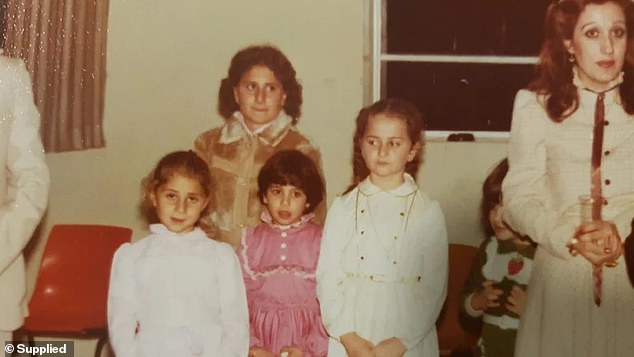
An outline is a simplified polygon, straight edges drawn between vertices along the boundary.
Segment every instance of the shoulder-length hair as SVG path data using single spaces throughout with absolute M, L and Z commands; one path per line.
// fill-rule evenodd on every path
M 536 78 L 529 85 L 529 89 L 545 97 L 545 108 L 551 120 L 560 122 L 564 120 L 577 110 L 579 103 L 577 88 L 573 84 L 572 62 L 568 60 L 570 56 L 563 41 L 573 39 L 574 29 L 580 15 L 588 4 L 601 4 L 612 2 L 620 6 L 625 13 L 627 32 L 627 43 L 624 67 L 624 80 L 619 89 L 622 103 L 625 111 L 630 114 L 634 114 L 634 3 L 630 0 L 560 0 L 549 5 L 547 9 L 544 28 L 544 41 L 540 52 Z
M 283 110 L 292 118 L 295 125 L 301 114 L 302 94 L 302 87 L 296 77 L 296 72 L 288 58 L 276 47 L 268 45 L 253 45 L 245 48 L 237 52 L 233 57 L 226 78 L 222 79 L 218 95 L 218 111 L 225 119 L 230 117 L 239 107 L 235 100 L 233 90 L 238 84 L 245 73 L 254 66 L 259 65 L 266 66 L 271 70 L 282 85 L 286 94 L 286 98 Z

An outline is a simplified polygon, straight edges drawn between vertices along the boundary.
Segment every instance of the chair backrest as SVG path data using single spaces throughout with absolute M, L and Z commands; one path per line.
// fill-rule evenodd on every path
M 437 322 L 439 345 L 441 351 L 441 355 L 447 355 L 452 351 L 458 350 L 463 351 L 472 350 L 476 345 L 480 332 L 481 325 L 478 321 L 468 320 L 461 315 L 461 302 L 466 280 L 468 279 L 474 261 L 478 251 L 477 247 L 458 244 L 449 244 L 449 271 L 447 299 Z
M 55 225 L 51 230 L 42 259 L 33 295 L 29 304 L 29 308 L 34 318 L 42 313 L 49 316 L 53 313 L 64 317 L 63 321 L 70 321 L 74 324 L 97 328 L 106 326 L 107 297 L 111 264 L 114 253 L 119 246 L 131 240 L 132 229 L 122 227 L 98 225 Z M 24 327 L 28 327 L 28 320 Z

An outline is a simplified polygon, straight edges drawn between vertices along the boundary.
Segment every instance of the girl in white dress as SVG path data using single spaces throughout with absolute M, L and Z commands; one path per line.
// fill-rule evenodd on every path
M 343 356 L 438 356 L 438 346 L 435 323 L 446 296 L 448 242 L 444 217 L 439 205 L 420 190 L 414 180 L 419 163 L 422 144 L 422 118 L 417 109 L 410 103 L 397 99 L 385 99 L 361 110 L 356 120 L 357 126 L 354 138 L 354 182 L 349 191 L 334 201 L 327 215 L 317 271 L 318 292 L 324 324 L 330 337 L 328 355 L 332 357 Z
M 122 245 L 116 253 L 113 262 L 108 300 L 108 319 L 111 345 L 117 357 L 155 356 L 229 356 L 242 357 L 247 356 L 249 344 L 249 325 L 245 291 L 238 259 L 229 245 L 209 239 L 197 225 L 201 216 L 208 206 L 210 190 L 210 174 L 206 163 L 191 151 L 177 151 L 161 159 L 151 175 L 145 181 L 145 205 L 151 208 L 151 221 L 160 223 L 150 224 L 151 235 L 135 243 Z

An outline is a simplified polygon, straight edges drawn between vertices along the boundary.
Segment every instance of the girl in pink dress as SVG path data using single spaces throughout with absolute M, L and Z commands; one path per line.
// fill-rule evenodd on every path
M 313 211 L 323 199 L 324 185 L 317 167 L 310 158 L 296 150 L 285 150 L 275 154 L 265 163 L 258 176 L 258 196 L 267 209 L 263 211 L 260 225 L 246 229 L 238 253 L 243 272 L 248 301 L 250 328 L 250 357 L 266 357 L 277 356 L 300 357 L 327 356 L 328 338 L 321 321 L 320 307 L 317 300 L 315 272 L 319 254 L 322 228 L 311 221 Z

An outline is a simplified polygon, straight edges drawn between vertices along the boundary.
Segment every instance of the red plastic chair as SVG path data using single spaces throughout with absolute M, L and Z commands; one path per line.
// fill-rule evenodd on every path
M 461 313 L 461 302 L 466 280 L 467 280 L 470 274 L 471 269 L 479 248 L 471 246 L 458 244 L 449 244 L 449 272 L 447 296 L 443 309 L 436 323 L 439 343 L 440 356 L 449 356 L 453 353 L 461 353 L 465 355 L 474 355 L 476 350 L 477 342 L 480 335 L 481 323 L 477 320 L 469 320 L 464 318 Z
M 119 246 L 131 240 L 132 230 L 124 227 L 97 225 L 55 225 L 50 232 L 39 270 L 33 295 L 29 304 L 29 314 L 20 332 L 28 337 L 29 342 L 33 343 L 33 336 L 54 336 L 98 338 L 95 356 L 99 356 L 108 338 L 107 329 L 107 297 L 111 264 L 114 253 Z

